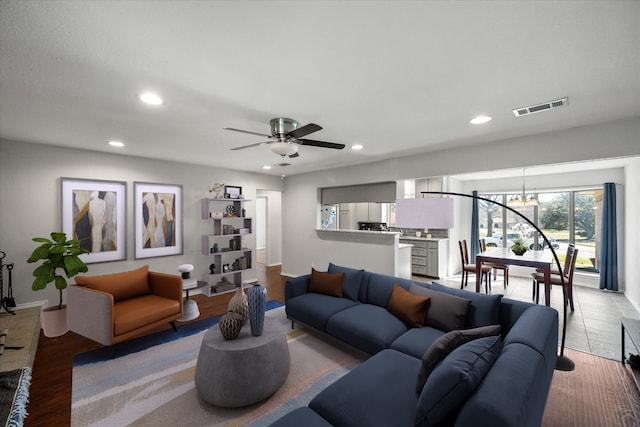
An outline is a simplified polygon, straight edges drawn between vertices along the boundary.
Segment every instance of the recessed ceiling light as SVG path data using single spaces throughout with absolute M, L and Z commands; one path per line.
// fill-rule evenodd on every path
M 150 105 L 162 105 L 164 101 L 163 100 L 160 96 L 154 93 L 150 92 L 145 92 L 139 95 L 139 99 L 143 102 Z
M 470 120 L 470 123 L 473 124 L 483 124 L 488 122 L 492 120 L 492 117 L 490 116 L 483 115 L 479 115 Z
M 363 145 L 359 144 L 354 144 L 356 145 L 352 145 L 351 148 L 353 150 L 361 150 L 363 149 Z
M 264 165 L 262 168 L 266 170 L 269 170 L 273 167 L 269 165 L 268 165 Z
M 123 142 L 115 140 L 111 140 L 107 143 L 110 145 L 114 147 L 123 147 L 126 145 Z

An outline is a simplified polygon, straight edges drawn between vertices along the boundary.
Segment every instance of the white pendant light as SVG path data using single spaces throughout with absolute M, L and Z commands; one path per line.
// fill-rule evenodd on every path
M 294 143 L 278 142 L 271 144 L 271 151 L 281 156 L 290 156 L 298 152 L 298 145 Z

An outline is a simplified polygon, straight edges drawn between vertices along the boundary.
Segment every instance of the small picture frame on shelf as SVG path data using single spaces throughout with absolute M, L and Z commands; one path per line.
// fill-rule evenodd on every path
M 242 187 L 236 186 L 229 186 L 225 185 L 225 191 L 224 189 L 225 197 L 225 198 L 236 199 L 240 199 L 242 195 Z M 228 195 L 229 197 L 226 196 Z

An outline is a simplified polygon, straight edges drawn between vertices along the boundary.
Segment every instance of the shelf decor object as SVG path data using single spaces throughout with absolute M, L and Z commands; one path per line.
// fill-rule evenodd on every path
M 135 255 L 136 259 L 162 256 L 179 255 L 183 254 L 182 193 L 182 185 L 158 184 L 139 182 L 134 182 L 134 229 Z
M 262 335 L 265 320 L 266 298 L 266 291 L 265 287 L 259 284 L 257 284 L 250 287 L 248 293 L 248 307 L 251 332 L 253 336 L 258 336 Z
M 62 231 L 69 237 L 81 241 L 80 246 L 90 252 L 79 256 L 84 263 L 91 263 L 126 260 L 126 182 L 69 178 L 63 177 L 61 181 L 62 191 Z

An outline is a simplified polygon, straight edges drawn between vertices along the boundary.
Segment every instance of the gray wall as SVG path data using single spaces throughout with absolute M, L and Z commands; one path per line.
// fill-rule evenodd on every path
M 131 157 L 35 144 L 2 140 L 0 144 L 0 249 L 8 254 L 4 261 L 16 263 L 13 271 L 14 295 L 18 305 L 46 300 L 51 304 L 57 303 L 58 293 L 51 284 L 45 291 L 32 292 L 31 287 L 34 264 L 27 264 L 26 260 L 37 245 L 30 240 L 34 237 L 48 237 L 51 231 L 61 231 L 61 177 L 127 181 L 127 261 L 89 264 L 89 274 L 102 274 L 128 270 L 147 264 L 155 271 L 177 274 L 177 266 L 184 263 L 194 264 L 196 277 L 207 271 L 210 260 L 201 253 L 201 234 L 212 234 L 212 224 L 200 218 L 200 198 L 210 197 L 209 188 L 215 183 L 219 182 L 243 187 L 245 198 L 255 200 L 257 189 L 281 192 L 284 185 L 280 178 L 261 174 L 253 174 L 217 168 Z M 178 184 L 183 186 L 184 255 L 172 256 L 134 260 L 133 181 Z M 248 202 L 246 206 L 248 216 L 255 217 L 255 202 Z M 256 278 L 255 269 L 245 273 L 245 279 Z M 255 248 L 255 236 L 246 237 L 248 245 Z M 272 255 L 276 258 L 281 253 L 278 247 Z M 273 263 L 281 262 L 277 258 Z

